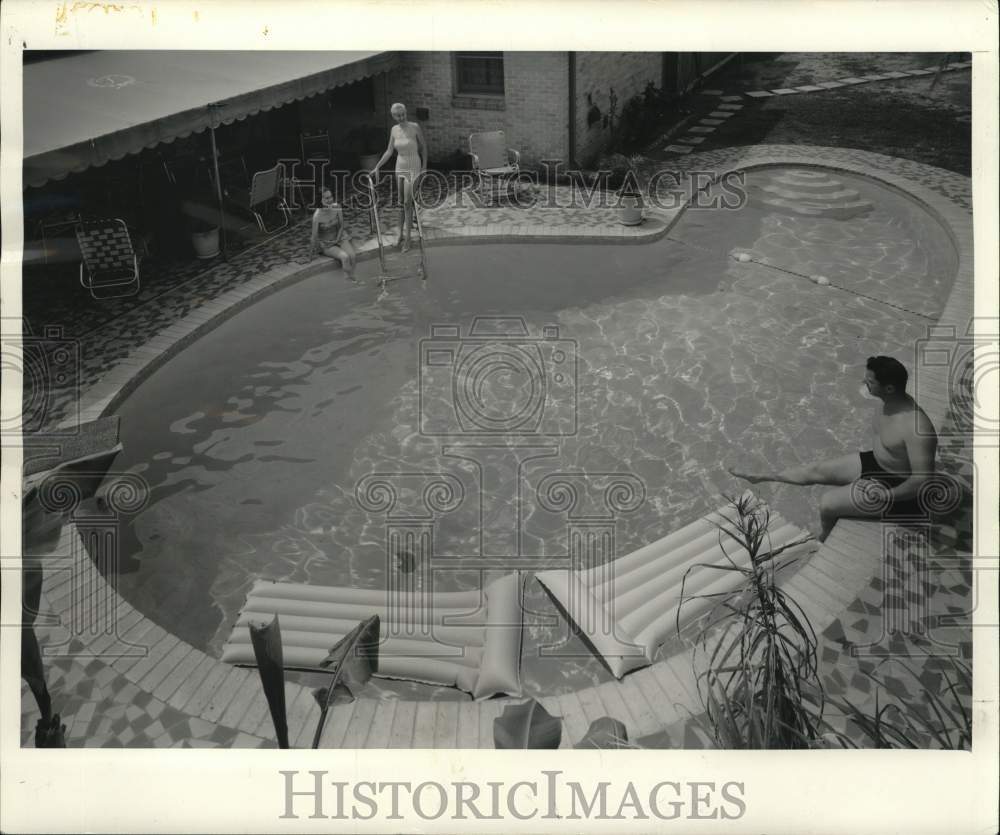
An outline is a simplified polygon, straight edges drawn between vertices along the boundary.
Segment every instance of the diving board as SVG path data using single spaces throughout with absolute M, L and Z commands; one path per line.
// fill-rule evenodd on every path
M 718 598 L 705 595 L 718 595 L 735 590 L 745 579 L 744 573 L 704 567 L 710 565 L 749 567 L 751 555 L 730 538 L 722 534 L 717 526 L 735 517 L 735 509 L 728 504 L 714 512 L 621 558 L 582 570 L 551 570 L 538 573 L 536 577 L 618 679 L 631 671 L 651 664 L 658 648 L 677 628 L 679 610 L 681 630 L 712 607 Z M 815 547 L 809 534 L 771 511 L 769 542 L 761 551 L 783 549 L 780 561 L 800 557 Z M 682 581 L 686 603 L 681 606 Z
M 523 577 L 517 571 L 492 581 L 480 590 L 427 593 L 317 586 L 256 580 L 223 648 L 222 661 L 239 666 L 256 666 L 248 625 L 267 623 L 278 614 L 286 669 L 316 672 L 332 647 L 363 620 L 377 614 L 382 622 L 377 676 L 459 688 L 479 699 L 503 693 L 515 696 L 521 695 L 520 669 Z

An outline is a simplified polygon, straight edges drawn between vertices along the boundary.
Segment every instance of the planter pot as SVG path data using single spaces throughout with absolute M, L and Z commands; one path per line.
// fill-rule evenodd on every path
M 643 219 L 643 210 L 641 200 L 638 196 L 629 196 L 623 195 L 620 199 L 621 224 L 628 226 L 632 226 L 639 225 Z
M 206 259 L 215 257 L 220 254 L 219 235 L 219 228 L 213 228 L 203 232 L 191 232 L 191 240 L 196 256 L 201 259 Z

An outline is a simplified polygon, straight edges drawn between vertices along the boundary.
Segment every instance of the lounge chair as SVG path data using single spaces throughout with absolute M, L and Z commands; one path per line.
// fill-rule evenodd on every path
M 481 196 L 485 200 L 496 191 L 507 194 L 519 171 L 520 152 L 507 147 L 504 131 L 472 133 L 469 138 L 469 146 L 473 170 L 477 176 Z
M 133 247 L 131 238 L 125 221 L 120 219 L 82 220 L 76 227 L 76 234 L 82 257 L 80 268 L 80 281 L 96 300 L 132 296 L 139 292 L 139 259 Z

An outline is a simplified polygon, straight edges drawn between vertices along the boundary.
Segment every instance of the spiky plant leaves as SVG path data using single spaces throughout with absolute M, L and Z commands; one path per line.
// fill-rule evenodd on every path
M 881 690 L 885 687 L 884 678 L 875 672 L 866 672 L 867 676 L 876 684 L 876 707 L 874 715 L 870 715 L 847 698 L 842 698 L 833 702 L 875 747 L 925 748 L 932 745 L 948 750 L 969 750 L 972 743 L 972 719 L 965 702 L 971 697 L 971 669 L 959 659 L 948 659 L 940 671 L 940 686 L 935 689 L 929 688 L 916 671 L 902 661 L 894 660 L 893 664 L 911 676 L 918 688 L 913 701 L 897 699 L 880 707 Z
M 591 723 L 586 734 L 574 747 L 578 749 L 592 748 L 597 749 L 614 749 L 629 748 L 627 729 L 623 723 L 605 715 Z
M 359 624 L 331 648 L 327 656 L 320 664 L 321 668 L 332 672 L 333 678 L 325 693 L 326 699 L 320 703 L 321 711 L 314 736 L 312 748 L 318 748 L 327 714 L 335 699 L 342 698 L 344 688 L 353 696 L 358 693 L 378 669 L 378 658 L 380 634 L 380 619 L 378 615 L 373 615 Z
M 541 704 L 533 699 L 526 702 L 506 707 L 502 715 L 494 719 L 494 741 L 496 749 L 557 749 L 561 743 L 562 727 L 561 718 L 550 715 Z
M 748 492 L 738 497 L 729 497 L 731 512 L 722 514 L 716 525 L 724 561 L 690 567 L 682 579 L 681 608 L 686 600 L 708 599 L 708 595 L 686 595 L 687 578 L 693 570 L 738 571 L 744 576 L 741 587 L 714 600 L 717 614 L 711 615 L 695 640 L 696 683 L 719 746 L 729 748 L 807 748 L 818 735 L 824 701 L 804 698 L 803 682 L 817 692 L 823 691 L 818 675 L 817 638 L 799 606 L 776 587 L 777 555 L 807 540 L 805 536 L 775 549 L 770 540 L 770 511 Z M 726 549 L 735 545 L 749 560 L 748 565 Z M 702 656 L 707 670 L 696 669 Z M 680 611 L 675 624 L 680 627 Z
M 321 687 L 313 690 L 313 696 L 321 709 L 326 705 L 347 704 L 356 700 L 354 695 L 348 687 L 342 683 L 338 683 L 332 690 L 328 687 Z
M 249 631 L 258 671 L 275 730 L 279 748 L 285 749 L 289 748 L 284 681 L 283 654 L 279 619 L 277 615 L 267 624 L 249 624 Z

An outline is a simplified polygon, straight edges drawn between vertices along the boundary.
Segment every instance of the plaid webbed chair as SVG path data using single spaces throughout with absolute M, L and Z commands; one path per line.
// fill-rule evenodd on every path
M 97 300 L 135 295 L 140 290 L 139 273 L 139 259 L 134 249 L 127 225 L 122 219 L 84 220 L 76 225 L 76 234 L 82 257 L 80 267 L 80 282 Z

